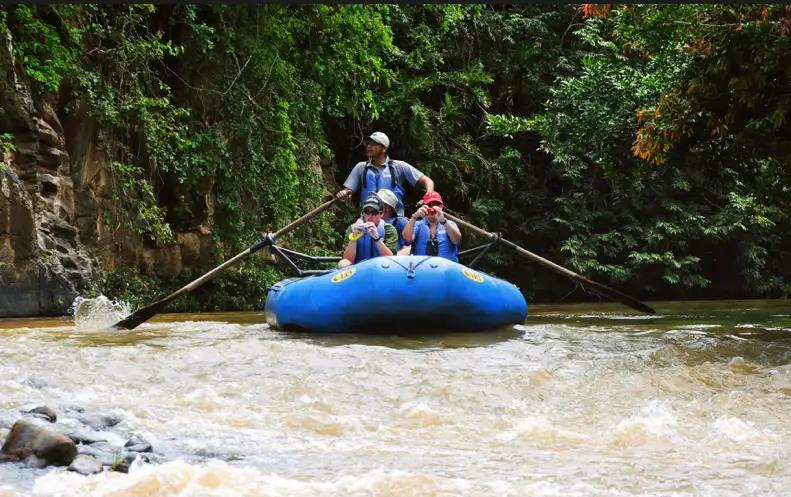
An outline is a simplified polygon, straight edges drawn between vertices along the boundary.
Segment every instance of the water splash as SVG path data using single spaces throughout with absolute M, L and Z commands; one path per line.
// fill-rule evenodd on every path
M 78 296 L 74 301 L 70 309 L 74 318 L 75 327 L 77 331 L 94 331 L 103 330 L 108 328 L 131 314 L 131 309 L 128 303 L 124 302 L 113 301 L 102 295 L 95 298 L 86 298 Z

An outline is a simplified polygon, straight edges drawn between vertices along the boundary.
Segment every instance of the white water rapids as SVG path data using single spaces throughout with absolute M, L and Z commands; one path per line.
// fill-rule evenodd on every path
M 350 336 L 328 337 L 281 334 L 267 328 L 260 313 L 163 315 L 130 331 L 107 331 L 123 309 L 105 307 L 102 313 L 70 319 L 0 320 L 0 418 L 12 423 L 23 409 L 42 404 L 59 411 L 75 405 L 120 416 L 119 429 L 142 433 L 167 461 L 154 464 L 137 461 L 127 474 L 108 472 L 86 477 L 59 468 L 31 469 L 12 464 L 0 465 L 0 496 L 537 496 L 698 496 L 787 495 L 791 476 L 791 304 L 779 301 L 658 304 L 656 316 L 636 316 L 614 304 L 554 307 L 531 306 L 527 325 L 492 333 L 403 338 Z

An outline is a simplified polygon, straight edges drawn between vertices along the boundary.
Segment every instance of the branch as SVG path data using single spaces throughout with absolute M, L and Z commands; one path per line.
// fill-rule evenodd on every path
M 251 55 L 246 62 L 243 67 L 240 68 L 239 71 L 234 79 L 231 84 L 226 91 L 222 93 L 222 95 L 226 95 L 232 88 L 235 84 L 237 80 L 249 63 L 253 56 Z M 236 61 L 238 68 L 238 59 L 235 54 L 233 54 Z
M 204 88 L 195 87 L 189 84 L 178 74 L 169 67 L 164 62 L 160 61 L 160 64 L 164 67 L 187 87 L 196 91 L 215 93 L 223 96 L 228 94 L 228 93 L 233 87 L 240 76 L 251 60 L 253 56 L 251 55 L 243 66 L 239 69 L 238 59 L 236 59 L 238 70 L 237 74 L 230 85 L 225 91 L 221 92 L 216 90 Z M 236 57 L 234 54 L 234 59 Z

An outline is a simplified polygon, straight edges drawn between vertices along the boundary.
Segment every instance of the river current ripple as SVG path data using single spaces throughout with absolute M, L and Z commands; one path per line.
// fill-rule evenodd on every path
M 164 459 L 157 463 L 135 462 L 127 474 L 108 472 L 86 477 L 57 468 L 32 469 L 0 464 L 0 496 L 434 496 L 700 496 L 787 495 L 791 480 L 791 304 L 786 301 L 734 302 L 656 303 L 657 315 L 642 317 L 614 304 L 532 306 L 526 325 L 482 334 L 406 337 L 345 335 L 332 337 L 285 334 L 268 329 L 261 313 L 164 315 L 129 331 L 110 331 L 65 319 L 0 319 L 0 419 L 12 424 L 24 409 L 44 404 L 58 411 L 74 406 L 121 417 L 119 429 L 141 433 Z

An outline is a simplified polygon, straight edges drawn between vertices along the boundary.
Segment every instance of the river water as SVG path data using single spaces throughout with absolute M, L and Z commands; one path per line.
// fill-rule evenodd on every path
M 22 409 L 44 404 L 58 411 L 78 404 L 88 410 L 114 413 L 123 420 L 117 428 L 143 434 L 165 458 L 159 464 L 135 463 L 128 474 L 109 472 L 86 477 L 57 468 L 39 470 L 0 464 L 0 496 L 25 495 L 104 496 L 436 496 L 701 496 L 788 495 L 791 478 L 791 301 L 655 302 L 656 316 L 636 315 L 618 304 L 533 305 L 526 325 L 484 334 L 416 337 L 348 336 L 327 337 L 281 334 L 266 327 L 262 313 L 162 315 L 132 331 L 109 331 L 65 318 L 0 320 L 0 418 L 15 420 Z

